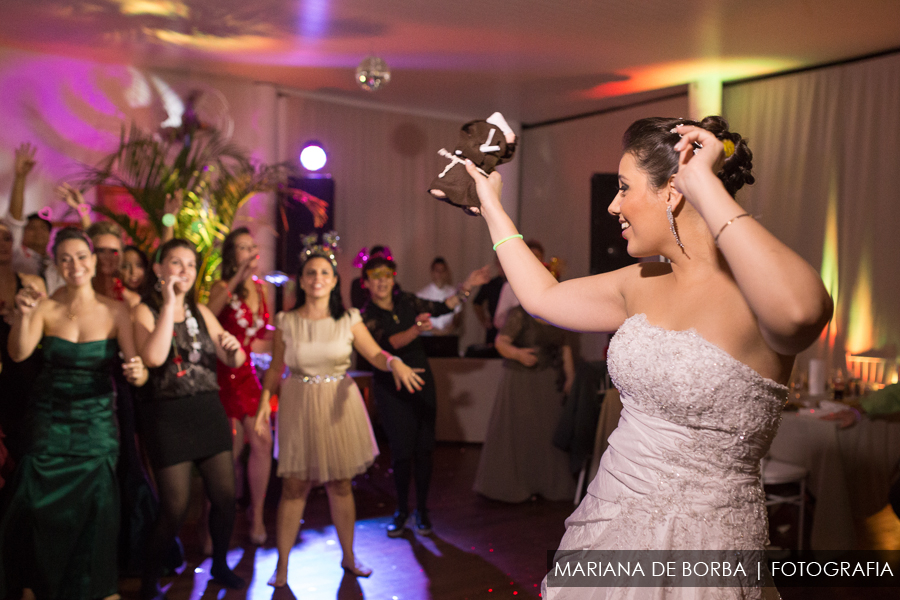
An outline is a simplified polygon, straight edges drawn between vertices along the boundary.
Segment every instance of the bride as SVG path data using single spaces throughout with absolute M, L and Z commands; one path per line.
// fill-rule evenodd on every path
M 617 331 L 609 349 L 609 371 L 622 396 L 623 414 L 585 499 L 569 519 L 559 550 L 762 550 L 767 542 L 768 526 L 758 466 L 777 430 L 795 355 L 812 344 L 832 315 L 833 304 L 819 277 L 808 263 L 772 235 L 733 199 L 738 189 L 753 182 L 750 148 L 720 117 L 708 117 L 701 122 L 656 117 L 637 121 L 625 132 L 619 170 L 619 191 L 608 210 L 620 223 L 630 256 L 664 256 L 670 263 L 641 263 L 612 272 L 558 283 L 531 253 L 500 204 L 501 179 L 497 172 L 485 177 L 469 164 L 499 260 L 517 297 L 529 313 L 564 328 L 586 331 Z M 544 581 L 544 599 L 658 597 L 663 590 L 648 588 L 566 588 L 554 577 Z M 722 590 L 673 588 L 696 598 L 723 594 Z M 778 592 L 728 588 L 736 598 Z

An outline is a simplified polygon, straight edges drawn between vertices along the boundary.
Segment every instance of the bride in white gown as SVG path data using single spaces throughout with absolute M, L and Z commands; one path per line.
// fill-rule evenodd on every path
M 617 331 L 609 349 L 609 371 L 623 401 L 622 417 L 585 498 L 569 519 L 559 550 L 762 550 L 767 542 L 768 526 L 758 467 L 778 428 L 794 356 L 815 340 L 832 315 L 832 302 L 814 269 L 747 214 L 732 197 L 746 183 L 752 183 L 750 149 L 721 117 L 709 117 L 700 122 L 659 118 L 638 120 L 626 131 L 619 169 L 619 191 L 608 210 L 620 223 L 632 257 L 663 255 L 670 263 L 641 263 L 608 273 L 558 283 L 531 254 L 500 204 L 501 177 L 495 172 L 486 178 L 469 165 L 500 261 L 517 298 L 528 312 L 563 328 L 582 331 Z M 779 597 L 775 589 L 738 588 L 555 587 L 545 579 L 543 599 Z

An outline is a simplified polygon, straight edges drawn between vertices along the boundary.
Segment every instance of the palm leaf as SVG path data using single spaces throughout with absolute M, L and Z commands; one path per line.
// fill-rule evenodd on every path
M 201 258 L 198 273 L 200 300 L 205 299 L 221 261 L 220 243 L 231 229 L 238 210 L 255 194 L 283 188 L 293 168 L 287 164 L 253 165 L 247 151 L 226 139 L 216 129 L 199 128 L 181 140 L 159 138 L 132 125 L 128 130 L 122 129 L 118 148 L 95 166 L 84 166 L 77 183 L 81 189 L 103 185 L 118 186 L 125 189 L 145 215 L 145 221 L 137 221 L 106 206 L 95 206 L 95 211 L 117 223 L 136 244 L 149 254 L 164 230 L 162 219 L 166 197 L 180 190 L 183 194 L 183 207 L 176 217 L 175 236 L 189 240 L 196 245 Z

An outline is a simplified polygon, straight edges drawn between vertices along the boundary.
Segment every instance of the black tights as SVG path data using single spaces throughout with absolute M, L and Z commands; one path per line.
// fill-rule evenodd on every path
M 414 472 L 417 509 L 422 510 L 427 509 L 427 499 L 432 473 L 432 457 L 431 452 L 423 452 L 418 454 L 413 458 L 392 460 L 392 466 L 397 494 L 399 512 L 409 513 L 408 496 L 411 478 Z
M 213 570 L 227 568 L 226 558 L 235 519 L 235 483 L 232 452 L 229 450 L 197 461 L 180 463 L 154 470 L 159 491 L 160 511 L 148 544 L 143 575 L 142 588 L 147 591 L 155 589 L 161 576 L 166 555 L 181 527 L 187 512 L 190 497 L 191 469 L 193 464 L 197 465 L 211 504 L 209 515 L 209 529 L 213 547 Z

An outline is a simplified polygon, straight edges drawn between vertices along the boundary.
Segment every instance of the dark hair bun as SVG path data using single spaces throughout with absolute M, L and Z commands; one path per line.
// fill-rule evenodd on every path
M 733 197 L 743 185 L 755 183 L 752 173 L 752 154 L 746 143 L 739 134 L 729 131 L 727 121 L 719 116 L 708 116 L 700 122 L 679 118 L 667 118 L 655 117 L 638 120 L 631 125 L 623 136 L 623 150 L 632 154 L 635 158 L 639 167 L 647 174 L 651 184 L 657 189 L 661 188 L 678 169 L 678 154 L 674 150 L 674 145 L 679 141 L 679 135 L 671 130 L 678 125 L 687 125 L 700 127 L 712 133 L 720 140 L 729 140 L 735 144 L 735 153 L 726 159 L 722 170 L 716 174 L 723 183 L 728 193 Z
M 735 150 L 734 154 L 727 158 L 722 169 L 717 175 L 722 181 L 730 195 L 734 196 L 743 186 L 752 184 L 756 181 L 752 173 L 752 153 L 749 147 L 739 134 L 728 130 L 728 122 L 720 116 L 709 116 L 700 121 L 699 126 L 711 132 L 720 140 L 729 140 L 734 144 Z

